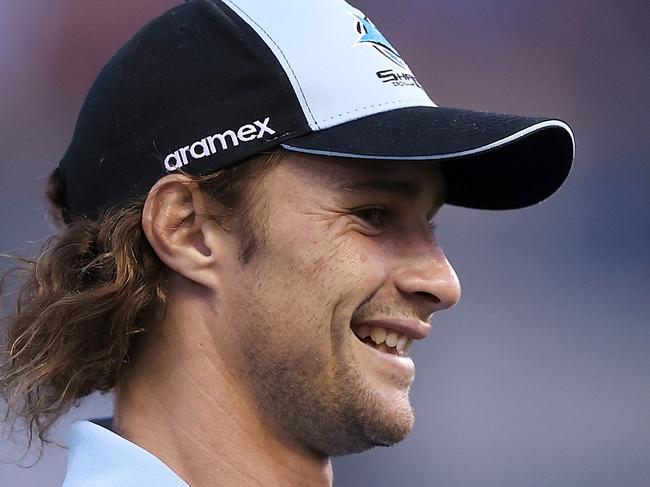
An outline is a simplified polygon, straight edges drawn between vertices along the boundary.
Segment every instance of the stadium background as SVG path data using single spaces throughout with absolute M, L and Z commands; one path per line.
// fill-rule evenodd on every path
M 447 0 L 358 0 L 355 4 L 366 12 L 400 51 L 434 101 L 441 105 L 524 114 L 557 116 L 573 124 L 577 140 L 577 158 L 568 182 L 553 199 L 527 210 L 501 213 L 445 208 L 440 216 L 439 235 L 463 283 L 463 300 L 453 311 L 437 314 L 430 338 L 413 349 L 418 371 L 412 395 L 417 414 L 417 428 L 403 444 L 335 460 L 335 486 L 488 487 L 555 486 L 626 487 L 650 485 L 650 135 L 648 120 L 650 81 L 650 5 L 647 1 L 581 0 Z M 33 254 L 52 228 L 43 215 L 42 192 L 45 179 L 67 147 L 82 98 L 102 64 L 143 22 L 177 2 L 162 0 L 65 1 L 47 2 L 4 0 L 0 3 L 0 250 L 25 256 Z M 22 447 L 0 439 L 0 486 L 59 486 L 65 467 L 66 450 L 50 447 L 36 467 L 25 469 L 12 464 Z M 66 417 L 55 430 L 55 438 L 65 442 L 65 431 L 73 419 L 101 416 L 110 412 L 111 395 L 91 397 Z M 301 19 L 296 13 L 287 15 L 287 28 Z

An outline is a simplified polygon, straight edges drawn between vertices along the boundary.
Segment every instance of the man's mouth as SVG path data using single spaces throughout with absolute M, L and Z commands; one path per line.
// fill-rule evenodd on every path
M 365 344 L 382 352 L 395 355 L 402 357 L 406 357 L 411 346 L 413 339 L 394 330 L 388 329 L 378 326 L 373 326 L 372 325 L 353 325 L 352 330 L 358 339 Z

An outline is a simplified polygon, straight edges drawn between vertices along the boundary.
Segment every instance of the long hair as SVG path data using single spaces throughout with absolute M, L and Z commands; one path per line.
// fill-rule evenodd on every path
M 65 192 L 59 173 L 56 169 L 49 178 L 46 194 L 49 201 L 51 217 L 58 227 L 57 233 L 46 240 L 37 255 L 31 259 L 16 258 L 18 265 L 0 275 L 0 299 L 7 298 L 3 293 L 11 276 L 19 278 L 13 307 L 2 320 L 3 338 L 0 366 L 0 388 L 7 407 L 4 419 L 13 429 L 18 421 L 26 426 L 29 451 L 35 434 L 42 444 L 48 442 L 47 434 L 52 425 L 75 404 L 93 391 L 108 391 L 113 388 L 133 353 L 137 353 L 138 336 L 148 330 L 163 318 L 168 294 L 167 269 L 158 258 L 147 240 L 141 225 L 145 196 L 108 210 L 99 219 L 69 218 L 65 204 Z M 283 152 L 279 149 L 210 175 L 192 178 L 212 199 L 220 210 L 213 215 L 221 225 L 239 236 L 241 244 L 240 259 L 245 263 L 259 248 L 263 239 L 248 196 L 251 183 L 280 162 Z

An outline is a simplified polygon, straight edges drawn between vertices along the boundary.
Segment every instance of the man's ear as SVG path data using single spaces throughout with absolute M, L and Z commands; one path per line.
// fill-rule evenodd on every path
M 163 177 L 150 190 L 145 203 L 142 215 L 142 224 L 146 237 L 157 255 L 166 266 L 188 279 L 216 291 L 219 281 L 218 268 L 228 259 L 237 258 L 238 252 L 233 237 L 211 218 L 207 198 L 194 182 L 184 175 L 174 174 Z

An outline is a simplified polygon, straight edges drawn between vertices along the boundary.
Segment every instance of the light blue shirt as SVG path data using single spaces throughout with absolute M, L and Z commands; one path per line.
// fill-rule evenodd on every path
M 69 451 L 66 475 L 62 487 L 190 487 L 184 481 L 159 459 L 151 453 L 105 428 L 88 421 L 78 421 L 72 425 L 69 435 Z

